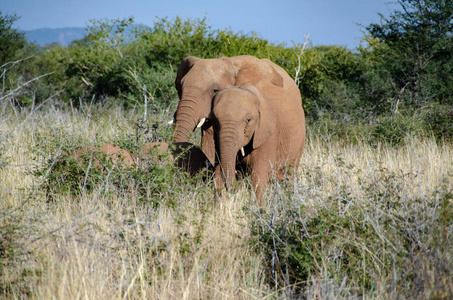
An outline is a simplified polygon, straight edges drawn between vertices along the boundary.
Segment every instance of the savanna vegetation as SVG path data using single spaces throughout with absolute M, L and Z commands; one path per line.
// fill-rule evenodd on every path
M 3 298 L 78 298 L 215 299 L 296 298 L 319 299 L 359 298 L 374 299 L 448 299 L 453 297 L 453 22 L 453 4 L 445 0 L 399 0 L 400 8 L 377 24 L 366 25 L 362 46 L 353 50 L 338 46 L 314 46 L 309 44 L 277 45 L 262 39 L 259 35 L 212 29 L 204 19 L 158 19 L 151 28 L 134 25 L 133 18 L 118 20 L 93 20 L 88 27 L 86 36 L 66 47 L 56 45 L 41 47 L 28 43 L 22 33 L 12 27 L 18 16 L 0 14 L 0 293 Z M 248 178 L 241 180 L 236 190 L 214 199 L 210 174 L 202 173 L 192 178 L 177 169 L 164 154 L 152 155 L 146 165 L 138 168 L 113 163 L 106 158 L 97 167 L 90 162 L 61 164 L 61 156 L 83 146 L 111 143 L 136 153 L 148 141 L 171 141 L 173 128 L 169 124 L 178 101 L 174 80 L 178 64 L 187 54 L 205 58 L 248 54 L 270 59 L 285 68 L 299 83 L 307 118 L 307 142 L 299 172 L 293 181 L 273 181 L 268 188 L 264 207 L 258 208 L 250 192 Z M 192 141 L 197 144 L 200 137 L 195 134 Z

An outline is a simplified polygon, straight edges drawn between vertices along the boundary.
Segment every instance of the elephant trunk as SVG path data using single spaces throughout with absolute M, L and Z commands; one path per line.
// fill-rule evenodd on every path
M 220 165 L 216 167 L 216 171 L 217 183 L 221 177 L 223 183 L 224 183 L 228 189 L 232 186 L 235 179 L 236 158 L 238 150 L 238 142 L 237 133 L 232 131 L 225 132 L 221 132 L 219 136 Z
M 200 90 L 196 89 L 190 89 L 190 91 L 183 93 L 176 112 L 175 117 L 175 130 L 173 140 L 173 142 L 188 142 L 192 133 L 199 122 L 201 118 L 202 110 L 200 104 L 202 105 L 202 101 L 200 99 L 202 95 Z

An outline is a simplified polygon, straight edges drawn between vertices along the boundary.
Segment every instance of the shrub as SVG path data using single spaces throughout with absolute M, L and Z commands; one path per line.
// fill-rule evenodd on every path
M 24 33 L 22 33 L 16 29 L 12 28 L 13 23 L 20 19 L 16 15 L 12 15 L 4 14 L 0 10 L 0 67 L 3 68 L 6 63 L 11 63 L 12 60 L 16 59 L 16 52 L 20 49 L 25 46 L 26 42 L 24 35 Z M 1 70 L 3 73 L 3 69 L 0 69 Z
M 93 149 L 86 149 L 78 156 L 74 157 L 74 151 L 67 152 L 55 160 L 50 158 L 43 167 L 38 168 L 34 171 L 34 175 L 38 177 L 46 176 L 44 185 L 41 187 L 46 191 L 47 197 L 53 198 L 58 194 L 64 194 L 79 195 L 83 192 L 91 192 L 100 187 L 105 186 L 107 190 L 111 187 L 124 188 L 124 184 L 130 180 L 130 174 L 133 168 L 125 164 L 122 157 L 116 160 L 101 151 L 97 151 Z
M 275 206 L 267 213 L 258 215 L 252 227 L 255 238 L 254 242 L 258 250 L 266 256 L 266 272 L 269 283 L 277 288 L 293 288 L 296 295 L 301 293 L 309 286 L 311 278 L 332 278 L 338 286 L 342 286 L 346 294 L 367 295 L 382 292 L 381 288 L 408 298 L 417 298 L 423 293 L 434 295 L 452 296 L 451 281 L 441 278 L 450 278 L 453 262 L 447 253 L 453 250 L 451 212 L 453 208 L 452 193 L 448 185 L 421 197 L 409 196 L 405 186 L 408 174 L 400 174 L 380 167 L 372 176 L 365 176 L 360 181 L 361 192 L 353 191 L 346 185 L 338 186 L 337 191 L 316 200 L 316 206 L 303 206 L 293 195 L 276 192 Z M 345 172 L 360 173 L 352 166 L 342 165 L 340 160 L 339 168 Z M 436 279 L 430 276 L 434 270 Z
M 423 123 L 419 118 L 415 118 L 411 116 L 397 115 L 391 115 L 389 116 L 385 116 L 380 118 L 372 125 L 370 139 L 371 144 L 384 143 L 394 146 L 397 145 L 401 145 L 408 137 L 415 136 L 426 136 L 426 129 Z
M 58 98 L 75 107 L 85 102 L 92 104 L 108 99 L 112 104 L 132 108 L 142 107 L 146 99 L 150 109 L 155 111 L 174 107 L 178 100 L 174 86 L 176 69 L 183 58 L 190 55 L 206 58 L 247 54 L 269 59 L 282 66 L 292 77 L 298 64 L 298 45 L 289 48 L 286 44 L 275 45 L 263 39 L 256 33 L 236 33 L 229 30 L 213 30 L 204 19 L 158 19 L 152 28 L 134 26 L 132 17 L 121 20 L 93 20 L 83 41 L 73 43 L 67 47 L 53 47 L 41 48 L 29 45 L 15 54 L 22 56 L 35 55 L 12 69 L 5 75 L 5 93 L 23 84 L 19 92 L 11 99 L 13 103 L 21 105 L 38 104 L 50 98 Z M 408 136 L 432 130 L 437 139 L 449 139 L 451 135 L 448 97 L 441 96 L 436 103 L 442 103 L 442 109 L 436 109 L 436 105 L 428 95 L 430 90 L 426 90 L 426 95 L 421 93 L 417 106 L 412 106 L 403 89 L 393 97 L 394 82 L 388 80 L 388 71 L 381 62 L 386 58 L 380 56 L 389 46 L 371 37 L 365 37 L 370 47 L 361 49 L 356 53 L 343 47 L 335 46 L 307 47 L 301 58 L 300 88 L 307 119 L 321 125 L 325 121 L 330 126 L 336 124 L 340 128 L 333 131 L 343 134 L 361 132 L 367 125 L 359 124 L 367 121 L 371 143 L 386 142 L 397 145 Z M 428 106 L 420 106 L 422 98 L 433 103 Z M 29 81 L 43 74 L 47 76 L 24 85 Z M 347 138 L 354 141 L 355 136 Z M 446 84 L 438 82 L 433 84 Z
M 117 159 L 93 147 L 87 147 L 82 151 L 78 150 L 80 155 L 74 156 L 75 151 L 67 151 L 56 159 L 52 158 L 47 160 L 45 164 L 33 170 L 33 175 L 44 180 L 39 189 L 45 192 L 48 201 L 56 201 L 60 196 L 71 195 L 74 199 L 83 194 L 89 193 L 118 194 L 133 193 L 139 202 L 154 207 L 160 205 L 163 199 L 170 204 L 177 198 L 186 186 L 196 185 L 200 192 L 207 188 L 202 182 L 206 179 L 207 174 L 201 173 L 196 175 L 189 179 L 187 174 L 181 171 L 173 161 L 174 159 L 169 152 L 160 153 L 157 148 L 145 158 L 138 156 L 135 164 L 131 165 L 127 157 L 122 156 L 121 151 Z
M 436 139 L 440 141 L 444 140 L 449 141 L 453 140 L 453 107 L 448 105 L 444 105 L 433 103 L 423 108 L 422 107 L 420 114 L 426 128 L 429 128 L 432 133 Z
M 336 118 L 342 118 L 345 114 L 352 118 L 363 114 L 362 99 L 363 92 L 361 86 L 363 79 L 363 62 L 360 56 L 343 47 L 333 46 L 321 46 L 308 48 L 302 57 L 301 64 L 301 72 L 300 89 L 303 97 L 304 107 L 309 115 L 317 114 L 328 111 Z

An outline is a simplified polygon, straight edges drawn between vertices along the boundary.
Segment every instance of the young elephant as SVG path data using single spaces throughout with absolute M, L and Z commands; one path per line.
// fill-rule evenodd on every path
M 279 179 L 288 170 L 295 172 L 299 164 L 305 141 L 305 118 L 301 103 L 300 93 L 297 88 L 290 87 L 286 89 L 278 87 L 265 80 L 261 80 L 254 85 L 247 84 L 239 87 L 232 87 L 220 91 L 213 100 L 213 108 L 210 117 L 214 124 L 214 133 L 216 141 L 216 151 L 220 160 L 215 167 L 215 189 L 220 189 L 225 185 L 230 187 L 235 178 L 235 168 L 237 162 L 247 166 L 251 177 L 251 182 L 256 194 L 258 204 L 261 205 L 267 183 L 273 171 Z
M 88 157 L 93 159 L 93 166 L 98 167 L 101 165 L 100 159 L 104 158 L 111 160 L 114 166 L 118 164 L 122 164 L 125 166 L 131 166 L 136 165 L 138 161 L 136 156 L 132 153 L 126 150 L 120 148 L 111 144 L 106 144 L 99 147 L 95 147 L 89 146 L 81 148 L 73 152 L 69 157 L 74 160 L 79 160 L 83 157 Z

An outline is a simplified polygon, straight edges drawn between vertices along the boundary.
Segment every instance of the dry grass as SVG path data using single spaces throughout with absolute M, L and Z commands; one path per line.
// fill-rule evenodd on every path
M 108 115 L 94 122 L 84 115 L 52 111 L 36 113 L 23 123 L 19 120 L 5 123 L 1 132 L 12 133 L 1 142 L 4 149 L 2 156 L 5 163 L 0 171 L 1 191 L 2 276 L 0 286 L 4 294 L 14 298 L 28 295 L 38 298 L 84 298 L 91 299 L 114 298 L 176 299 L 213 298 L 251 298 L 260 297 L 267 293 L 262 279 L 261 258 L 248 247 L 247 242 L 250 232 L 248 225 L 251 212 L 241 209 L 249 204 L 249 195 L 241 193 L 216 205 L 211 193 L 199 192 L 195 189 L 181 195 L 177 204 L 173 206 L 162 206 L 157 209 L 138 204 L 133 188 L 127 193 L 107 193 L 101 188 L 90 193 L 77 196 L 62 196 L 54 203 L 47 203 L 43 193 L 37 189 L 39 178 L 35 178 L 30 171 L 43 160 L 31 159 L 35 154 L 31 149 L 52 149 L 57 153 L 63 151 L 51 143 L 53 138 L 64 140 L 68 143 L 94 144 L 101 139 L 111 141 L 117 137 L 119 130 L 133 132 L 133 124 L 116 112 L 110 124 Z
M 381 145 L 374 147 L 367 144 L 347 145 L 340 141 L 327 143 L 321 136 L 312 135 L 303 154 L 301 171 L 290 195 L 285 194 L 283 186 L 276 181 L 269 202 L 270 213 L 259 220 L 261 239 L 266 256 L 271 285 L 286 286 L 286 294 L 303 293 L 304 297 L 313 299 L 364 298 L 390 299 L 413 298 L 419 299 L 434 298 L 450 298 L 453 294 L 453 149 L 451 144 L 438 144 L 433 140 L 408 139 L 400 148 Z M 303 268 L 308 268 L 308 277 L 304 279 Z M 301 258 L 302 253 L 308 254 L 309 258 Z
M 352 193 L 358 193 L 357 198 L 361 198 L 360 194 L 364 181 L 378 179 L 376 174 L 383 171 L 404 177 L 403 184 L 408 197 L 422 196 L 433 191 L 440 186 L 447 180 L 451 183 L 453 172 L 453 148 L 451 144 L 438 145 L 434 139 L 409 139 L 403 146 L 395 147 L 389 147 L 385 145 L 371 146 L 367 144 L 349 145 L 332 142 L 327 144 L 316 137 L 307 144 L 302 160 L 303 170 L 318 170 L 322 175 L 319 181 L 313 182 L 315 176 L 301 176 L 300 180 L 301 186 L 317 186 L 319 190 L 330 191 L 346 184 Z
M 46 151 L 41 157 L 50 158 L 62 151 L 60 145 L 92 145 L 102 142 L 112 142 L 120 135 L 134 135 L 134 116 L 115 109 L 111 114 L 66 112 L 51 107 L 42 112 L 15 113 L 3 108 L 0 138 L 0 292 L 6 298 L 109 299 L 125 298 L 162 299 L 236 299 L 277 298 L 286 296 L 281 285 L 269 280 L 267 256 L 257 250 L 252 230 L 253 224 L 269 225 L 269 216 L 282 210 L 281 203 L 299 210 L 298 218 L 306 220 L 316 215 L 322 208 L 343 200 L 343 210 L 356 203 L 365 206 L 381 207 L 370 200 L 369 194 L 380 195 L 372 201 L 388 200 L 386 193 L 394 193 L 408 215 L 412 208 L 405 205 L 405 201 L 413 198 L 428 199 L 437 191 L 453 191 L 453 146 L 448 144 L 440 145 L 431 140 L 410 140 L 403 146 L 394 149 L 386 146 L 352 145 L 323 141 L 322 137 L 311 135 L 304 152 L 300 172 L 293 187 L 269 186 L 267 204 L 263 211 L 258 210 L 245 186 L 215 202 L 211 189 L 198 182 L 183 188 L 175 203 L 162 197 L 160 206 L 154 207 L 139 202 L 136 189 L 132 186 L 127 190 L 106 192 L 105 186 L 76 196 L 63 195 L 55 202 L 47 202 L 43 192 L 38 189 L 40 178 L 36 178 L 31 171 L 45 160 L 36 158 L 38 152 Z M 354 290 L 358 283 L 332 273 L 327 261 L 317 274 L 312 274 L 306 285 L 304 298 L 334 298 L 358 295 L 368 298 L 400 298 L 405 288 L 398 287 L 392 278 L 373 278 L 375 284 L 371 292 Z M 442 297 L 434 285 L 425 287 L 420 297 Z M 427 278 L 423 283 L 428 285 L 437 273 L 425 265 Z M 436 210 L 429 206 L 419 210 L 421 214 L 435 214 Z M 446 249 L 443 257 L 452 260 L 451 247 Z M 451 285 L 452 278 L 445 278 L 445 286 Z M 451 234 L 453 226 L 447 223 L 447 233 Z M 177 183 L 169 178 L 168 185 Z M 394 282 L 393 290 L 388 288 Z

